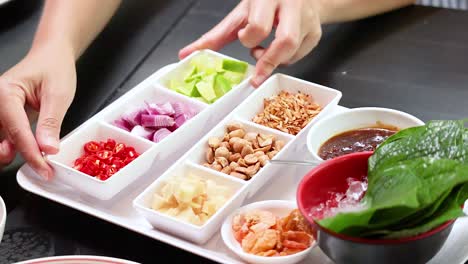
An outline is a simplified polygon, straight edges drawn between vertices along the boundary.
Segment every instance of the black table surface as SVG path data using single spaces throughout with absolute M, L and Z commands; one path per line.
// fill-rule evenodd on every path
M 347 107 L 374 106 L 394 108 L 414 114 L 424 120 L 437 119 L 455 119 L 468 117 L 468 61 L 465 56 L 468 52 L 467 14 L 461 11 L 414 6 L 380 16 L 356 22 L 325 27 L 323 39 L 315 51 L 296 65 L 277 70 L 284 73 L 341 90 L 344 96 L 340 104 Z M 137 1 L 126 1 L 108 26 L 78 62 L 78 93 L 67 115 L 63 128 L 64 135 L 157 70 L 166 65 L 177 61 L 177 53 L 179 49 L 205 32 L 227 14 L 237 1 L 196 0 L 160 1 L 141 0 Z M 123 258 L 143 263 L 154 263 L 161 255 L 176 262 L 205 263 L 210 261 L 137 234 L 24 191 L 17 185 L 14 173 L 3 172 L 0 181 L 0 194 L 6 201 L 9 213 L 4 239 L 0 245 L 0 264 L 47 256 L 80 254 L 101 255 Z M 0 73 L 5 71 L 23 57 L 29 47 L 40 13 L 42 2 L 33 0 L 16 0 L 7 6 L 0 8 Z M 254 63 L 247 50 L 235 42 L 220 52 Z

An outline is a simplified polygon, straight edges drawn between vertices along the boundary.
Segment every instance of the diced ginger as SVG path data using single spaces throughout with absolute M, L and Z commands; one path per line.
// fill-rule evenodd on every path
M 217 204 L 213 201 L 208 201 L 204 203 L 203 207 L 202 212 L 207 214 L 207 215 L 211 216 L 215 214 L 217 210 Z
M 232 190 L 229 188 L 216 183 L 216 181 L 204 179 L 193 174 L 190 174 L 184 177 L 172 177 L 167 180 L 165 185 L 154 195 L 151 205 L 153 209 L 171 216 L 176 217 L 183 221 L 197 225 L 202 225 L 223 206 L 232 194 Z
M 152 202 L 152 209 L 157 210 L 164 207 L 167 204 L 167 200 L 166 200 L 159 195 L 158 194 L 154 194 Z

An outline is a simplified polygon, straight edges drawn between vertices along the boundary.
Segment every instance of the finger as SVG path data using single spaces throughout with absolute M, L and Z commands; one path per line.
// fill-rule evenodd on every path
M 277 8 L 277 1 L 267 0 L 258 0 L 256 1 L 250 1 L 249 11 L 248 18 L 248 22 L 245 28 L 241 29 L 238 34 L 239 40 L 244 46 L 248 48 L 252 48 L 257 46 L 269 36 L 272 30 L 276 12 Z
M 318 34 L 308 34 L 304 39 L 300 47 L 296 53 L 286 64 L 290 65 L 295 63 L 303 58 L 313 50 L 318 44 L 320 40 L 320 37 L 321 33 L 316 33 Z
M 271 44 L 260 58 L 257 63 L 255 72 L 251 82 L 253 86 L 257 87 L 266 80 L 273 71 L 276 68 L 281 64 L 287 62 L 296 52 L 298 50 L 301 39 L 301 30 L 300 32 L 301 23 L 300 16 L 291 14 L 300 14 L 300 7 L 296 1 L 288 1 L 287 4 L 280 5 L 279 14 L 279 24 L 276 33 L 275 38 Z
M 252 48 L 250 52 L 251 56 L 257 60 L 257 61 L 263 56 L 265 52 L 265 48 L 261 46 L 257 46 L 257 47 Z
M 34 137 L 26 114 L 24 110 L 25 96 L 20 88 L 10 85 L 4 81 L 0 81 L 0 98 L 2 98 L 2 107 L 0 107 L 0 119 L 9 139 L 14 145 L 15 149 L 19 152 L 30 166 L 39 174 L 46 179 L 49 179 L 52 175 L 52 169 L 46 162 L 41 153 Z
M 36 136 L 37 142 L 41 150 L 47 154 L 56 154 L 59 150 L 60 141 L 59 140 L 61 125 L 65 115 L 71 103 L 68 95 L 59 93 L 59 89 L 54 87 L 55 89 L 48 88 L 43 90 L 44 92 L 41 98 L 41 105 L 36 130 Z
M 246 24 L 247 12 L 247 1 L 242 1 L 230 14 L 217 25 L 212 29 L 197 40 L 180 50 L 179 54 L 179 58 L 182 59 L 186 57 L 195 51 L 203 49 L 219 50 L 226 45 L 233 41 L 237 39 L 237 34 L 240 29 Z
M 316 16 L 315 16 L 305 21 L 310 28 L 304 38 L 300 47 L 296 53 L 286 64 L 291 64 L 295 63 L 304 57 L 314 49 L 318 44 L 322 36 L 322 31 L 320 19 Z
M 12 143 L 7 140 L 3 140 L 0 144 L 0 164 L 2 165 L 6 165 L 12 162 L 15 157 L 15 152 Z

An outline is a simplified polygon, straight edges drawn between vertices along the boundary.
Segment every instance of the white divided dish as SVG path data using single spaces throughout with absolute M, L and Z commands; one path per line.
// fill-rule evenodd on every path
M 125 188 L 142 176 L 146 174 L 152 166 L 156 166 L 159 170 L 165 170 L 186 150 L 212 127 L 217 123 L 254 90 L 249 84 L 252 66 L 250 65 L 243 81 L 214 103 L 210 105 L 172 91 L 166 85 L 168 79 L 184 71 L 194 57 L 201 55 L 221 59 L 236 59 L 211 51 L 200 51 L 194 53 L 166 71 L 162 74 L 154 74 L 130 91 L 87 121 L 64 138 L 61 142 L 61 151 L 56 155 L 47 156 L 56 173 L 55 177 L 57 181 L 74 188 L 85 195 L 104 200 L 111 199 Z M 157 143 L 134 135 L 113 125 L 113 122 L 126 112 L 145 107 L 146 103 L 163 103 L 166 102 L 180 102 L 191 106 L 198 114 L 193 117 L 172 133 L 161 141 Z M 124 143 L 135 148 L 141 155 L 104 182 L 72 168 L 74 160 L 81 156 L 83 145 L 89 141 L 105 141 L 109 138 L 113 138 L 119 143 Z
M 307 136 L 307 144 L 309 152 L 315 161 L 323 161 L 318 154 L 320 147 L 329 139 L 338 134 L 356 129 L 373 127 L 377 127 L 380 125 L 394 127 L 401 130 L 411 127 L 424 125 L 424 122 L 416 117 L 404 112 L 386 108 L 368 107 L 363 107 L 361 108 L 355 108 L 345 112 L 335 114 L 321 120 L 312 128 L 310 130 Z
M 179 221 L 170 216 L 149 209 L 151 193 L 168 177 L 182 171 L 184 166 L 198 167 L 201 171 L 224 178 L 229 177 L 243 185 L 239 190 L 235 198 L 229 202 L 238 206 L 243 203 L 243 199 L 252 197 L 268 182 L 275 181 L 278 167 L 268 163 L 262 168 L 249 180 L 245 181 L 202 166 L 208 144 L 208 139 L 214 137 L 223 138 L 228 125 L 234 123 L 241 123 L 247 133 L 252 132 L 260 134 L 273 135 L 277 140 L 281 140 L 286 143 L 283 148 L 273 159 L 280 159 L 285 157 L 290 146 L 301 143 L 295 140 L 295 136 L 251 122 L 255 115 L 263 110 L 263 101 L 285 90 L 293 93 L 300 92 L 312 96 L 313 101 L 321 105 L 322 111 L 316 116 L 311 121 L 299 134 L 304 133 L 321 117 L 331 112 L 341 98 L 341 93 L 336 90 L 303 81 L 295 78 L 280 74 L 276 74 L 262 85 L 229 115 L 206 135 L 191 149 L 167 171 L 159 178 L 134 201 L 134 206 L 155 228 L 159 228 L 188 240 L 201 244 L 205 243 L 220 227 L 220 218 L 230 214 L 233 207 L 229 204 L 220 209 L 213 217 L 213 221 L 209 221 L 199 228 L 185 222 Z
M 230 215 L 226 219 L 223 224 L 221 230 L 221 235 L 224 242 L 227 247 L 248 263 L 257 264 L 293 264 L 299 262 L 307 257 L 311 252 L 315 246 L 315 242 L 312 242 L 310 247 L 298 253 L 286 256 L 274 257 L 268 257 L 258 256 L 244 252 L 241 245 L 236 239 L 232 230 L 232 221 L 235 215 L 251 212 L 257 210 L 264 210 L 272 213 L 277 217 L 286 217 L 292 210 L 297 209 L 297 205 L 295 201 L 271 200 L 267 200 L 265 201 L 257 202 L 246 205 L 236 210 Z
M 0 244 L 2 239 L 5 227 L 7 215 L 7 212 L 5 204 L 2 198 L 0 196 Z
M 263 200 L 278 200 L 295 201 L 297 184 L 312 167 L 267 165 L 262 169 L 249 181 L 244 181 L 202 166 L 203 151 L 210 136 L 222 136 L 228 122 L 234 120 L 242 122 L 248 130 L 272 134 L 288 143 L 274 158 L 304 159 L 307 155 L 306 134 L 321 119 L 326 115 L 349 111 L 337 105 L 342 93 L 332 89 L 283 75 L 274 75 L 260 89 L 254 90 L 248 85 L 249 77 L 210 106 L 196 100 L 176 93 L 164 87 L 170 75 L 182 70 L 195 54 L 180 62 L 162 69 L 155 73 L 72 132 L 62 140 L 62 148 L 70 152 L 51 157 L 62 181 L 75 177 L 89 183 L 83 184 L 77 182 L 64 185 L 56 181 L 48 182 L 39 179 L 29 166 L 25 165 L 18 171 L 17 180 L 21 187 L 28 191 L 161 242 L 177 247 L 220 263 L 244 263 L 244 260 L 224 245 L 220 233 L 221 226 L 230 214 L 243 205 Z M 150 209 L 151 197 L 165 181 L 175 176 L 186 176 L 185 173 L 193 173 L 200 177 L 231 188 L 233 192 L 228 201 L 204 225 L 198 226 L 186 223 Z M 184 100 L 201 110 L 198 114 L 161 142 L 155 143 L 135 136 L 112 125 L 112 121 L 127 109 L 144 106 L 145 100 L 159 102 L 170 100 Z M 122 170 L 120 176 L 116 174 L 115 186 L 109 188 L 108 193 L 104 195 L 97 193 L 103 191 L 101 184 L 90 177 L 70 168 L 70 161 L 78 157 L 83 142 L 91 137 L 95 140 L 108 138 L 102 136 L 107 133 L 131 144 L 144 154 L 132 162 L 135 166 L 127 171 Z M 291 135 L 255 124 L 250 121 L 262 108 L 264 98 L 277 94 L 280 90 L 299 91 L 312 95 L 313 99 L 324 107 L 323 111 L 306 127 L 296 137 Z M 446 245 L 438 255 L 453 256 L 450 252 L 453 245 L 468 245 L 467 235 L 452 232 Z M 317 247 L 313 247 L 301 263 L 332 263 Z M 454 230 L 468 230 L 468 222 L 461 219 L 454 225 Z M 202 51 L 211 56 L 225 57 L 223 55 L 209 51 Z M 462 263 L 459 256 L 449 263 Z M 95 190 L 86 192 L 92 185 Z M 123 176 L 135 177 L 130 180 Z

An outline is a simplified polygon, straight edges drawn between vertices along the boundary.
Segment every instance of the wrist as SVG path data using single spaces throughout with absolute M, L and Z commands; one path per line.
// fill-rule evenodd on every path
M 66 40 L 66 38 L 42 38 L 36 37 L 33 42 L 29 54 L 46 53 L 50 53 L 50 56 L 57 56 L 67 58 L 73 58 L 74 62 L 78 57 L 78 53 L 71 43 L 71 42 Z

